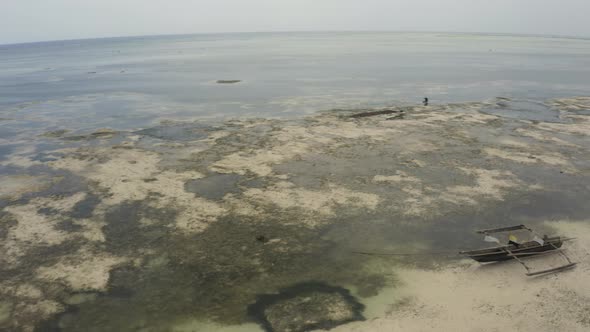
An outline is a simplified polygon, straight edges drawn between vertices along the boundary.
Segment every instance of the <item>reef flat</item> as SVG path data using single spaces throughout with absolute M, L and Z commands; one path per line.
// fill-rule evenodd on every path
M 590 97 L 579 97 L 535 103 L 501 98 L 480 102 L 424 106 L 393 106 L 382 109 L 333 110 L 295 119 L 234 119 L 218 123 L 165 121 L 149 129 L 116 131 L 106 128 L 75 134 L 68 128 L 51 129 L 30 140 L 2 138 L 0 151 L 0 328 L 12 331 L 263 331 L 305 331 L 317 328 L 333 328 L 337 331 L 390 330 L 397 327 L 405 331 L 449 330 L 468 331 L 470 314 L 491 327 L 549 330 L 567 326 L 569 332 L 589 329 L 590 297 L 589 281 L 590 215 Z M 354 251 L 427 253 L 480 246 L 480 239 L 471 235 L 474 229 L 525 222 L 548 233 L 564 232 L 579 239 L 570 249 L 580 263 L 577 270 L 529 282 L 510 265 L 481 268 L 452 255 L 383 257 L 355 255 Z M 310 322 L 300 322 L 306 294 L 291 294 L 291 302 L 275 302 L 256 318 L 247 310 L 260 299 L 308 282 L 337 291 L 308 295 L 316 309 Z M 284 312 L 293 312 L 293 321 L 280 321 Z M 442 308 L 449 299 L 457 299 L 450 308 Z M 513 294 L 507 284 L 521 287 Z

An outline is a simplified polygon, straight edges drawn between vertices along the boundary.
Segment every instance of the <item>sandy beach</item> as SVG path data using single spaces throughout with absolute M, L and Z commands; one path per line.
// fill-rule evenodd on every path
M 586 220 L 578 221 L 552 221 L 546 223 L 562 234 L 575 235 L 578 239 L 568 247 L 567 251 L 578 264 L 577 268 L 568 271 L 536 277 L 525 277 L 523 267 L 515 261 L 501 264 L 482 265 L 466 260 L 431 270 L 407 268 L 395 271 L 401 285 L 385 293 L 385 297 L 372 300 L 387 310 L 378 312 L 375 317 L 365 322 L 354 323 L 336 328 L 332 331 L 486 331 L 553 331 L 557 330 L 578 331 L 586 331 L 590 325 L 590 289 L 588 281 L 590 250 L 590 228 Z M 534 262 L 535 266 L 558 266 L 564 262 L 555 257 Z

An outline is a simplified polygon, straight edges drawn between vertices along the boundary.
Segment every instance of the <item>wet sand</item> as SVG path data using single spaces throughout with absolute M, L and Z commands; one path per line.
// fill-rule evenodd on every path
M 365 306 L 362 314 L 326 308 L 326 321 L 307 323 L 301 326 L 335 327 L 334 331 L 402 330 L 407 331 L 451 330 L 466 331 L 520 330 L 525 331 L 584 331 L 590 328 L 589 250 L 590 246 L 589 170 L 590 98 L 548 100 L 543 105 L 546 119 L 505 116 L 512 103 L 522 109 L 524 102 L 501 99 L 460 104 L 392 107 L 406 115 L 396 119 L 378 109 L 329 111 L 298 119 L 237 119 L 215 124 L 166 121 L 146 130 L 113 131 L 107 128 L 74 135 L 64 128 L 15 145 L 0 161 L 0 233 L 2 252 L 0 274 L 0 327 L 10 330 L 110 331 L 117 330 L 165 331 L 256 330 L 280 331 L 283 324 L 275 315 L 285 309 L 268 310 L 275 325 L 259 325 L 246 309 L 265 296 L 309 282 L 340 287 Z M 481 266 L 453 255 L 433 256 L 420 254 L 484 246 L 474 229 L 523 223 L 547 233 L 578 237 L 565 248 L 580 265 L 572 271 L 529 279 L 520 265 L 511 263 Z M 354 255 L 354 251 L 414 253 L 418 256 L 388 257 Z M 327 299 L 306 288 L 323 306 Z M 374 116 L 350 117 L 361 112 L 375 112 Z M 347 308 L 346 302 L 332 307 Z M 293 321 L 302 314 L 294 311 Z
M 576 235 L 577 241 L 568 246 L 567 253 L 579 264 L 575 269 L 538 277 L 525 277 L 523 267 L 516 262 L 493 264 L 483 266 L 470 261 L 462 261 L 433 269 L 395 269 L 399 280 L 399 286 L 375 300 L 383 310 L 373 319 L 367 322 L 353 323 L 333 329 L 333 331 L 465 331 L 587 331 L 590 325 L 590 285 L 588 279 L 590 252 L 590 228 L 586 219 L 577 221 L 551 221 L 546 224 L 561 234 Z M 528 264 L 538 268 L 563 265 L 563 260 L 545 257 Z

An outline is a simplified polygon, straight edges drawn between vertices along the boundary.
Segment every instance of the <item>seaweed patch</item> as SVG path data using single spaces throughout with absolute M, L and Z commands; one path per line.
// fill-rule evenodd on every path
M 306 282 L 281 290 L 276 294 L 269 294 L 259 295 L 256 302 L 248 307 L 248 314 L 254 319 L 268 332 L 302 332 L 320 329 L 328 329 L 354 321 L 361 321 L 365 319 L 363 315 L 364 306 L 354 298 L 346 288 L 332 286 L 319 282 Z

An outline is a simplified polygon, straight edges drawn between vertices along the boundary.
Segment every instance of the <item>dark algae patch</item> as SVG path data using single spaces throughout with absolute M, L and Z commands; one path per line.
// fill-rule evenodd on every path
M 88 218 L 92 217 L 94 210 L 101 200 L 99 196 L 94 194 L 88 194 L 86 198 L 79 202 L 75 204 L 71 211 L 70 216 L 74 218 Z
M 219 200 L 229 193 L 239 193 L 238 182 L 241 180 L 242 176 L 235 174 L 216 174 L 200 179 L 191 180 L 185 183 L 185 190 L 206 198 L 214 200 Z
M 61 137 L 69 132 L 68 130 L 64 129 L 60 129 L 58 130 L 50 131 L 46 132 L 40 136 L 51 138 L 57 138 Z
M 287 331 L 282 328 L 296 326 L 291 323 L 282 327 L 275 317 L 288 308 L 300 310 L 296 315 L 307 315 L 307 310 L 316 311 L 313 324 L 306 323 L 298 327 L 296 331 L 306 331 L 312 328 L 336 326 L 350 321 L 361 320 L 363 307 L 346 289 L 328 285 L 349 284 L 357 288 L 368 287 L 378 275 L 371 272 L 365 258 L 356 256 L 340 257 L 335 243 L 323 238 L 322 233 L 295 225 L 285 225 L 281 219 L 296 219 L 296 213 L 268 218 L 266 223 L 260 223 L 253 219 L 228 217 L 213 224 L 201 234 L 190 236 L 170 234 L 160 238 L 150 238 L 149 234 L 159 230 L 161 226 L 153 225 L 145 229 L 137 223 L 138 215 L 143 213 L 141 206 L 125 203 L 110 213 L 105 231 L 110 249 L 120 254 L 136 252 L 143 263 L 122 266 L 112 270 L 106 291 L 94 299 L 77 305 L 60 324 L 62 331 L 126 331 L 143 328 L 149 331 L 169 331 L 178 320 L 195 319 L 226 325 L 237 325 L 251 321 L 249 305 L 256 302 L 263 307 L 274 301 L 271 309 L 265 309 L 275 326 L 272 331 Z M 283 289 L 277 300 L 264 294 L 270 289 Z M 301 301 L 305 297 L 312 297 L 313 307 L 307 308 Z M 158 211 L 147 213 L 164 224 L 167 215 L 154 216 Z M 256 237 L 263 233 L 268 241 L 260 242 Z M 325 282 L 309 282 L 305 280 L 325 280 Z M 380 288 L 384 284 L 378 283 L 375 287 Z
M 256 302 L 248 307 L 248 314 L 268 332 L 302 332 L 320 329 L 329 329 L 350 322 L 364 320 L 363 314 L 364 306 L 353 297 L 348 290 L 318 282 L 308 282 L 295 285 L 281 290 L 275 294 L 258 295 Z
M 191 122 L 190 124 L 178 124 L 162 125 L 150 128 L 143 129 L 135 132 L 137 134 L 156 138 L 164 140 L 179 141 L 188 141 L 200 139 L 207 137 L 207 136 L 212 129 L 206 126 L 200 126 Z
M 382 115 L 389 115 L 393 114 L 400 113 L 400 114 L 404 112 L 403 110 L 387 109 L 382 110 L 370 111 L 369 111 L 357 113 L 350 115 L 350 118 L 360 118 L 377 116 Z
M 110 139 L 114 137 L 114 136 L 118 134 L 117 132 L 111 129 L 107 128 L 103 128 L 95 131 L 91 133 L 86 135 L 62 136 L 69 131 L 63 132 L 60 136 L 53 135 L 48 137 L 60 137 L 64 140 L 69 141 L 89 141 L 95 139 Z

